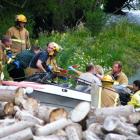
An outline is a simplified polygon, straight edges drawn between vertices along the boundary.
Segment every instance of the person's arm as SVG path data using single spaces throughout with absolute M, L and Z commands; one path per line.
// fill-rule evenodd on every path
M 30 49 L 31 48 L 29 36 L 29 32 L 27 30 L 26 35 L 26 49 Z
M 131 99 L 128 103 L 128 105 L 131 105 L 135 107 L 139 104 L 138 103 L 139 96 L 135 94 L 131 97 Z
M 125 75 L 123 79 L 123 83 L 127 85 L 128 85 L 128 79 L 126 75 Z
M 133 90 L 133 85 L 127 85 L 128 86 L 125 86 L 131 90 Z
M 99 78 L 101 80 L 102 80 L 104 76 L 99 74 L 95 74 L 95 76 Z
M 41 71 L 46 72 L 46 70 L 43 66 L 42 64 L 45 63 L 48 58 L 48 56 L 45 52 L 41 52 L 37 61 L 36 65 Z
M 73 71 L 78 75 L 80 76 L 80 75 L 84 73 L 82 72 L 77 70 Z
M 123 73 L 118 79 L 119 84 L 128 85 L 128 80 L 127 76 Z
M 38 60 L 36 65 L 41 71 L 46 72 L 45 68 L 43 67 L 42 62 L 41 60 Z
M 77 70 L 71 66 L 69 66 L 68 69 L 74 72 L 78 75 L 80 76 L 80 75 L 84 73 L 82 72 Z

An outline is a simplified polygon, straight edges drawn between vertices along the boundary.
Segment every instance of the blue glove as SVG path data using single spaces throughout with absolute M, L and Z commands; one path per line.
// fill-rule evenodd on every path
M 8 53 L 7 56 L 10 58 L 12 58 L 12 53 Z
M 66 77 L 60 77 L 61 79 L 66 81 L 67 80 L 69 79 Z
M 47 69 L 48 71 L 52 71 L 53 67 L 54 66 L 48 65 Z
M 15 64 L 17 69 L 21 68 L 20 67 L 20 63 L 21 62 L 17 61 L 12 62 Z
M 75 71 L 77 70 L 75 69 L 71 66 L 70 67 L 69 65 L 68 70 Z

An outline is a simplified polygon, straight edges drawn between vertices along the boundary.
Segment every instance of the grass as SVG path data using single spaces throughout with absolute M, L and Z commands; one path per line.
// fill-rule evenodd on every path
M 90 30 L 86 28 L 81 25 L 76 29 L 70 30 L 65 33 L 61 33 L 55 32 L 48 36 L 46 35 L 42 35 L 39 39 L 39 44 L 43 47 L 45 47 L 48 42 L 54 41 L 61 45 L 62 46 L 64 50 L 58 55 L 58 62 L 61 67 L 66 68 L 70 65 L 79 64 L 80 66 L 80 70 L 84 71 L 85 69 L 86 64 L 90 63 L 99 64 L 103 66 L 106 72 L 107 71 L 111 68 L 113 62 L 117 60 L 119 60 L 123 62 L 123 67 L 126 74 L 130 76 L 134 73 L 136 69 L 140 67 L 140 31 L 140 26 L 133 24 L 127 23 L 126 21 L 122 21 L 122 22 L 113 25 L 109 27 L 105 27 L 102 31 L 102 32 L 97 35 L 99 36 L 93 36 Z
M 58 54 L 58 64 L 62 67 L 66 69 L 70 65 L 78 64 L 80 66 L 79 70 L 84 71 L 85 71 L 85 68 L 86 64 L 90 63 L 99 64 L 103 66 L 105 71 L 107 71 L 112 68 L 111 67 L 114 61 L 119 60 L 123 62 L 123 68 L 126 74 L 130 76 L 134 73 L 135 73 L 136 69 L 140 68 L 140 26 L 133 24 L 127 23 L 127 21 L 123 21 L 121 22 L 108 27 L 103 28 L 103 29 L 97 36 L 97 33 L 94 34 L 91 30 L 85 27 L 81 24 L 77 28 L 69 30 L 68 31 L 64 33 L 54 32 L 49 35 L 45 34 L 41 35 L 38 41 L 39 41 L 39 45 L 43 48 L 45 47 L 47 43 L 52 41 L 56 42 L 61 45 L 64 50 Z M 1 29 L 0 36 L 5 33 L 5 31 L 15 23 L 13 21 L 14 17 L 11 13 L 11 18 L 7 19 L 3 17 L 1 17 L 2 22 L 0 24 Z M 32 24 L 27 27 L 31 32 L 31 28 Z

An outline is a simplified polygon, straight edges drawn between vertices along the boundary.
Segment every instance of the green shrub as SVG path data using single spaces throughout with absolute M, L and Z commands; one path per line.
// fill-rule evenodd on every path
M 39 38 L 39 43 L 43 48 L 45 44 L 49 42 L 54 41 L 61 45 L 64 49 L 65 50 L 58 54 L 58 62 L 61 67 L 66 68 L 70 65 L 79 64 L 80 66 L 79 70 L 80 70 L 84 71 L 85 69 L 86 64 L 90 63 L 99 64 L 103 66 L 106 72 L 107 71 L 111 68 L 113 62 L 117 60 L 119 60 L 123 62 L 124 67 L 124 71 L 129 75 L 130 75 L 135 72 L 136 66 L 138 69 L 140 62 L 140 48 L 139 50 L 140 42 L 140 34 L 139 29 L 140 31 L 140 26 L 132 24 L 130 24 L 125 21 L 124 21 L 110 27 L 105 27 L 99 35 L 95 37 L 93 37 L 91 31 L 85 27 L 81 26 L 74 30 L 74 29 L 69 31 L 65 33 L 60 33 L 56 32 L 51 34 L 50 36 L 44 35 Z
M 86 17 L 85 15 L 86 19 L 86 27 L 89 28 L 93 35 L 95 35 L 99 33 L 102 29 L 103 25 L 104 26 L 106 19 L 105 13 L 102 11 L 100 10 L 102 9 L 99 9 L 95 11 L 87 11 L 86 13 Z

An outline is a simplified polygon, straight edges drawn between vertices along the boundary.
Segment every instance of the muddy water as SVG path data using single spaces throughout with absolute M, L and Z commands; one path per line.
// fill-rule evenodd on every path
M 133 76 L 129 77 L 129 82 L 130 84 L 133 83 L 134 80 L 140 80 L 140 69 L 137 70 L 137 71 Z
M 120 21 L 125 19 L 126 20 L 131 23 L 134 23 L 140 25 L 140 12 L 139 7 L 140 9 L 140 3 L 136 2 L 138 1 L 136 0 L 134 2 L 135 5 L 134 5 L 137 10 L 130 10 L 126 9 L 122 10 L 127 14 L 125 16 L 117 15 L 109 15 L 110 17 L 108 21 L 107 20 L 107 25 L 113 23 L 120 22 Z M 129 82 L 130 84 L 133 83 L 134 80 L 138 80 L 139 79 L 140 81 L 140 67 L 135 74 L 133 76 L 129 77 Z

